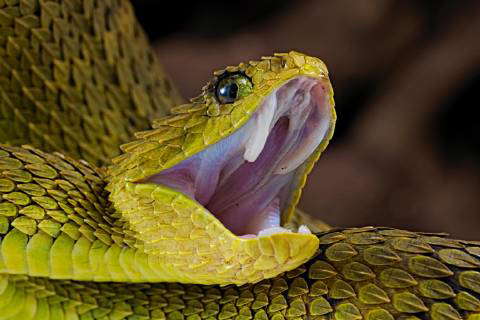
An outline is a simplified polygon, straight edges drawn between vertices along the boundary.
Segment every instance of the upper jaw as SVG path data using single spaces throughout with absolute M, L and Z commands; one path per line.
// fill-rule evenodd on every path
M 246 238 L 288 232 L 292 231 L 280 227 L 281 213 L 291 201 L 292 192 L 301 187 L 297 183 L 299 175 L 306 175 L 304 163 L 309 162 L 322 142 L 329 136 L 332 124 L 332 109 L 329 82 L 323 79 L 303 76 L 299 76 L 288 81 L 270 93 L 263 101 L 248 121 L 234 133 L 202 151 L 172 167 L 148 178 L 147 181 L 171 187 L 187 195 L 209 210 L 227 228 L 236 235 Z M 308 229 L 300 228 L 299 232 L 308 234 Z

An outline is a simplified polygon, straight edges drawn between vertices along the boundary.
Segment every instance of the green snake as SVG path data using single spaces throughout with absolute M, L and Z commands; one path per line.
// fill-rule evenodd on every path
M 185 103 L 160 67 L 126 0 L 0 0 L 0 263 L 0 319 L 276 319 L 386 319 L 480 319 L 480 242 L 453 240 L 442 234 L 417 233 L 389 228 L 320 229 L 317 222 L 299 212 L 296 207 L 307 176 L 333 134 L 335 116 L 333 93 L 326 67 L 319 59 L 296 52 L 277 54 L 216 71 L 197 97 Z

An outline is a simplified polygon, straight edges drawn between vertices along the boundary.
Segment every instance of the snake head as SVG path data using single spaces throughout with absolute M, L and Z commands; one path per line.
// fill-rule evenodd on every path
M 318 240 L 305 225 L 294 231 L 285 227 L 294 212 L 307 176 L 332 136 L 336 117 L 334 109 L 333 93 L 326 67 L 319 59 L 296 52 L 291 52 L 267 57 L 215 72 L 213 80 L 204 87 L 201 94 L 186 104 L 173 108 L 170 116 L 153 121 L 152 130 L 136 133 L 135 140 L 121 147 L 123 154 L 115 159 L 109 171 L 109 183 L 110 197 L 136 247 L 148 256 L 149 270 L 157 275 L 149 280 L 212 284 L 220 284 L 256 282 L 295 268 L 313 256 L 318 247 Z

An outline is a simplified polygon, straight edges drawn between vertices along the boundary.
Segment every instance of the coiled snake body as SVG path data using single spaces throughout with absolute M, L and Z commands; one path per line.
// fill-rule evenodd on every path
M 127 2 L 118 0 L 0 0 L 0 257 L 0 319 L 286 319 L 480 319 L 480 243 L 449 239 L 443 235 L 417 233 L 389 228 L 315 229 L 318 225 L 295 209 L 308 172 L 332 136 L 335 117 L 333 95 L 325 65 L 320 60 L 295 52 L 280 54 L 217 71 L 198 97 L 184 104 L 157 62 Z

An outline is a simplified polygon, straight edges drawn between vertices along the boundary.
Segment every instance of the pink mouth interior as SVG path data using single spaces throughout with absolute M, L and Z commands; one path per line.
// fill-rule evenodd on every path
M 285 205 L 294 186 L 294 178 L 297 170 L 314 151 L 324 138 L 328 130 L 330 118 L 328 92 L 324 81 L 308 77 L 302 76 L 289 81 L 266 97 L 247 123 L 232 134 L 197 154 L 160 173 L 148 178 L 149 182 L 166 185 L 179 191 L 194 199 L 206 208 L 227 228 L 237 236 L 252 237 L 280 227 L 281 210 Z

